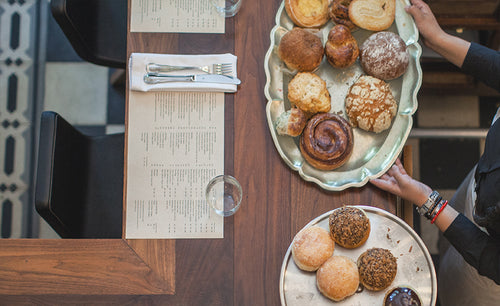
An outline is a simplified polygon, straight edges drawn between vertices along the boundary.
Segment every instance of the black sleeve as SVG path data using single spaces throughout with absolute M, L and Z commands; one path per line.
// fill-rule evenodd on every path
M 500 285 L 500 241 L 493 238 L 481 230 L 472 222 L 462 214 L 460 214 L 452 223 L 444 233 L 444 235 L 470 265 L 477 269 L 478 273 L 493 280 L 496 284 Z
M 473 76 L 487 85 L 499 91 L 500 91 L 500 52 L 494 50 L 472 42 L 463 64 L 461 68 L 464 72 Z

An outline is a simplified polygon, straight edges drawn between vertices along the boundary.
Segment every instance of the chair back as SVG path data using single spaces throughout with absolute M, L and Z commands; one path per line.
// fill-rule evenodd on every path
M 88 136 L 81 133 L 55 112 L 42 112 L 38 160 L 35 190 L 35 206 L 37 211 L 62 238 L 120 238 L 122 231 L 123 189 L 124 133 L 120 134 L 97 136 Z
M 127 0 L 51 0 L 51 11 L 53 16 L 76 52 L 81 58 L 89 62 L 99 65 L 116 68 L 125 68 L 126 64 L 126 46 L 127 24 Z

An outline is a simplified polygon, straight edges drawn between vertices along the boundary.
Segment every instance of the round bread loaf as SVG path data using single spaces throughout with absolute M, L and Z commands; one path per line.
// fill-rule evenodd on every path
M 330 18 L 337 24 L 341 24 L 346 26 L 351 30 L 355 29 L 356 25 L 350 20 L 349 15 L 349 6 L 352 0 L 333 0 L 330 6 L 329 13 Z
M 355 262 L 353 262 L 350 258 L 343 256 L 332 256 L 320 267 L 316 273 L 316 280 L 319 291 L 325 296 L 334 301 L 340 301 L 352 295 L 357 291 L 359 284 L 359 276 L 357 267 Z
M 351 249 L 358 247 L 365 243 L 369 236 L 371 227 L 370 226 L 370 221 L 364 210 L 360 208 L 349 206 L 344 206 L 333 211 L 329 218 L 329 225 L 330 233 L 334 241 L 339 245 L 346 248 Z
M 345 100 L 345 106 L 347 115 L 351 123 L 355 127 L 359 127 L 364 130 L 379 133 L 389 128 L 393 119 L 397 112 L 397 103 L 392 94 L 388 84 L 382 80 L 369 76 L 361 76 L 350 88 Z
M 383 80 L 389 80 L 397 78 L 404 74 L 408 67 L 410 57 L 405 43 L 400 36 L 394 33 L 385 31 L 372 34 L 366 39 L 361 46 L 360 51 L 360 62 L 363 69 L 367 74 Z
M 328 10 L 329 0 L 285 0 L 285 9 L 288 15 L 294 24 L 300 27 L 320 27 L 326 23 L 329 19 Z
M 312 166 L 321 170 L 332 170 L 340 167 L 348 160 L 352 153 L 353 149 L 353 135 L 351 126 L 345 119 L 335 114 L 329 113 L 320 113 L 313 116 L 308 122 L 301 136 L 299 147 L 303 157 Z
M 317 226 L 313 226 L 304 229 L 297 233 L 292 242 L 292 257 L 296 265 L 301 269 L 307 271 L 316 271 L 326 260 L 332 256 L 334 249 L 334 242 L 331 238 L 327 230 L 324 229 Z
M 331 107 L 331 97 L 326 86 L 326 82 L 317 75 L 309 72 L 300 72 L 295 75 L 288 85 L 288 98 L 291 103 L 295 105 L 308 114 L 314 114 L 320 112 L 328 112 Z
M 348 27 L 343 25 L 336 25 L 329 32 L 327 41 L 325 45 L 325 53 L 328 61 L 333 67 L 338 68 L 345 68 L 351 66 L 355 62 L 359 55 L 359 51 L 356 39 L 352 35 Z
M 390 27 L 394 20 L 396 5 L 395 0 L 352 0 L 349 6 L 349 18 L 354 24 L 361 28 L 372 31 L 382 31 Z
M 362 283 L 364 287 L 370 290 L 377 291 L 385 289 L 392 283 L 396 276 L 397 272 L 397 261 L 396 259 L 389 250 L 381 248 L 370 248 L 359 256 L 357 262 L 359 273 L 360 282 Z
M 300 135 L 307 123 L 307 117 L 303 111 L 296 107 L 293 107 L 289 110 L 284 112 L 277 118 L 276 125 L 276 129 L 279 135 L 287 135 L 295 137 Z
M 320 38 L 312 33 L 304 29 L 295 27 L 283 36 L 278 47 L 278 56 L 284 61 L 288 68 L 294 70 L 311 72 L 315 70 L 320 66 L 324 53 L 323 45 Z

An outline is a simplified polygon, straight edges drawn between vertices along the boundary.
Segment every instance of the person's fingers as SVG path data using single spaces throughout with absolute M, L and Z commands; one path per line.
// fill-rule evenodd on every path
M 397 167 L 398 167 L 400 172 L 405 175 L 407 174 L 405 169 L 404 168 L 404 167 L 399 158 L 398 158 L 395 163 Z

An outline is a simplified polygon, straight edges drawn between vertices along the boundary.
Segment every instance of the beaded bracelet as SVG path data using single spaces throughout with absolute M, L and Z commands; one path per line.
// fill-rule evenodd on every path
M 447 199 L 442 206 L 441 206 L 437 212 L 433 217 L 431 221 L 431 224 L 433 224 L 436 220 L 438 216 L 444 209 L 447 205 L 448 203 Z

